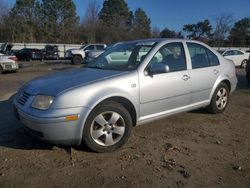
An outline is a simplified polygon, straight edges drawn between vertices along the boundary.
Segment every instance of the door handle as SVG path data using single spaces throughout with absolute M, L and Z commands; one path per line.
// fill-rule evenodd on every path
M 191 77 L 187 75 L 183 75 L 182 79 L 185 81 L 189 80 Z
M 219 70 L 215 69 L 214 68 L 213 72 L 216 76 L 219 72 Z

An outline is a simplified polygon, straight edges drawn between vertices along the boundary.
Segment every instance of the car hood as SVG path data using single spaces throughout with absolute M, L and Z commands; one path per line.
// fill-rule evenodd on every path
M 66 50 L 66 52 L 70 52 L 75 50 L 79 50 L 79 48 L 74 48 Z
M 66 71 L 65 71 L 58 73 L 53 73 L 49 75 L 40 77 L 33 80 L 29 82 L 23 86 L 23 90 L 24 90 L 30 94 L 33 95 L 41 94 L 55 96 L 68 89 L 82 86 L 105 79 L 123 74 L 126 73 L 122 71 L 106 70 L 87 68 L 80 68 L 78 69 L 73 69 Z

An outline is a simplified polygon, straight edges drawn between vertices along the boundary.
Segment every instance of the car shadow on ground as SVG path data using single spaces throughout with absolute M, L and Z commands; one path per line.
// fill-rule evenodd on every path
M 4 147 L 16 149 L 31 150 L 37 149 L 40 150 L 52 150 L 55 145 L 50 144 L 48 144 L 39 140 L 34 137 L 24 129 L 20 122 L 15 118 L 13 108 L 13 101 L 15 94 L 8 98 L 10 99 L 4 101 L 0 101 L 0 112 L 1 116 L 0 121 L 0 147 Z M 80 146 L 75 146 L 73 147 L 75 150 L 82 151 L 90 152 L 90 151 L 86 146 L 82 145 Z M 65 151 L 70 153 L 71 149 L 71 147 L 69 146 L 60 146 L 56 145 L 58 147 L 65 150 Z
M 242 90 L 250 90 L 250 83 L 247 82 L 249 81 L 247 81 L 245 72 L 243 73 L 237 73 L 238 84 L 237 85 L 237 89 Z
M 52 147 L 51 145 L 43 143 L 30 136 L 23 128 L 16 118 L 15 118 L 13 110 L 12 103 L 14 96 L 13 94 L 9 99 L 4 101 L 0 101 L 0 112 L 1 116 L 0 121 L 0 147 L 7 147 L 17 149 L 28 149 L 26 150 L 33 149 L 51 149 Z

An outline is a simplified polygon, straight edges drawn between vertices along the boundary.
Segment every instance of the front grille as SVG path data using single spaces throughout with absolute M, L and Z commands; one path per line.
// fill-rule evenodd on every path
M 17 100 L 19 104 L 24 105 L 25 105 L 25 104 L 31 95 L 28 93 L 24 91 L 20 91 L 19 96 L 18 94 L 18 99 Z

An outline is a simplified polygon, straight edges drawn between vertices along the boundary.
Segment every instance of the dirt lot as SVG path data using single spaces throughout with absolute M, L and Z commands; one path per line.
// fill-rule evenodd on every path
M 73 67 L 69 65 L 39 65 L 21 69 L 18 73 L 11 73 L 0 75 L 0 187 L 179 187 L 250 187 L 250 88 L 245 79 L 245 74 L 243 70 L 237 70 L 239 82 L 237 91 L 231 97 L 231 101 L 227 109 L 223 114 L 217 115 L 208 114 L 203 109 L 181 114 L 134 128 L 129 142 L 118 151 L 107 154 L 96 154 L 83 147 L 58 147 L 45 144 L 33 138 L 23 130 L 21 126 L 13 117 L 12 106 L 13 93 L 26 81 L 38 76 L 63 69 Z

